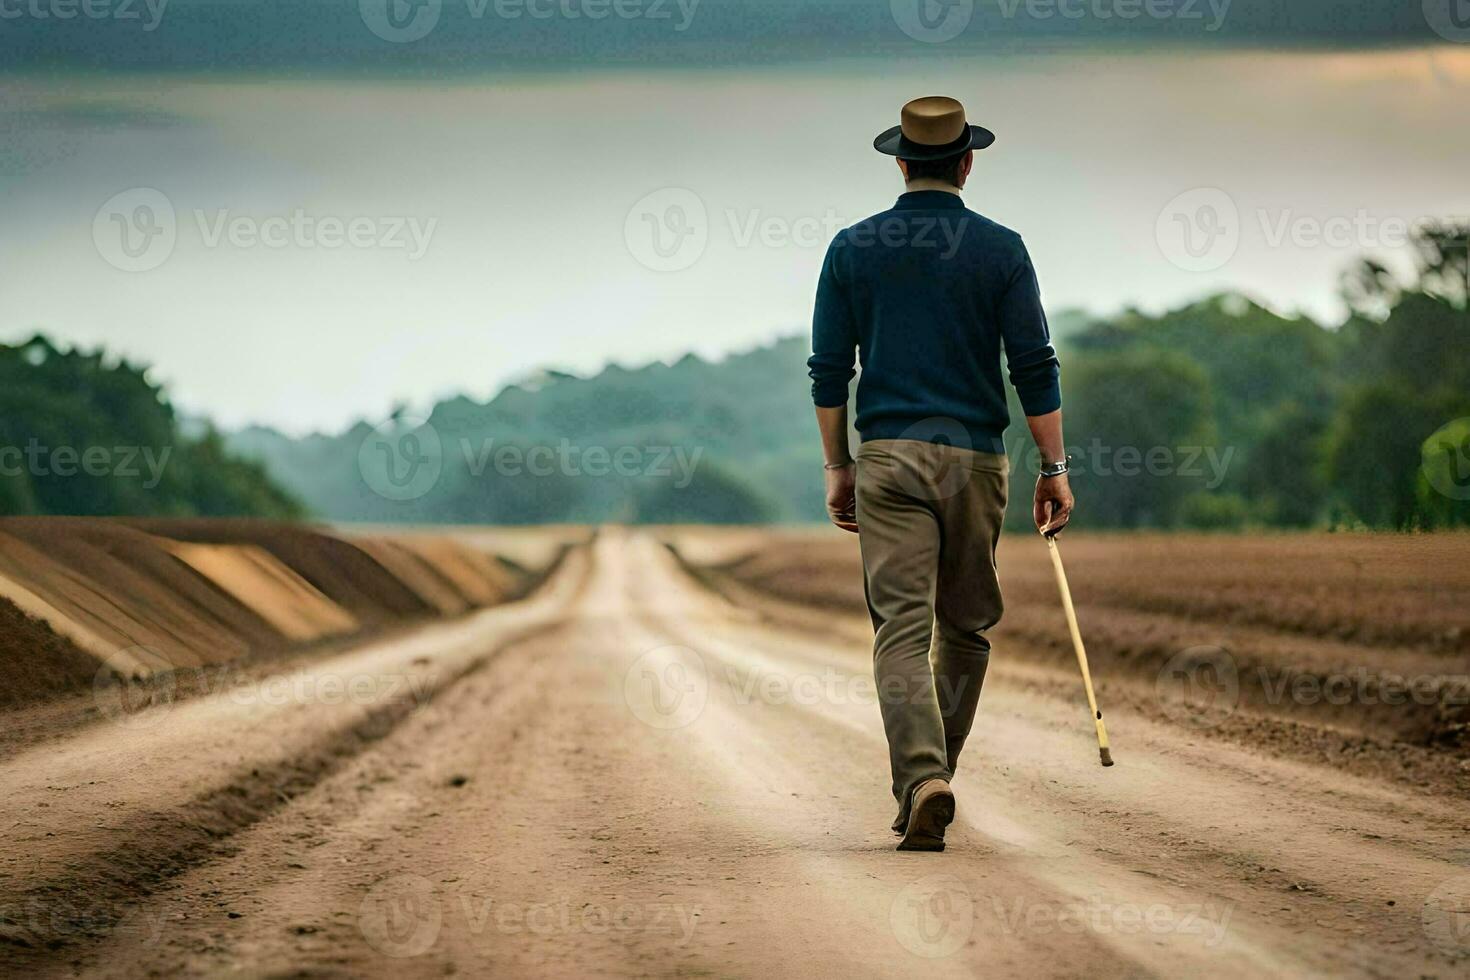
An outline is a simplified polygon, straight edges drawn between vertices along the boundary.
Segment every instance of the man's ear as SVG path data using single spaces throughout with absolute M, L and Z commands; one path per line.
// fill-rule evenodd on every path
M 900 170 L 906 184 L 909 180 L 908 171 L 908 167 L 906 161 L 898 157 L 896 160 L 897 165 Z
M 974 150 L 969 150 L 962 161 L 960 168 L 961 184 L 971 175 L 974 162 Z

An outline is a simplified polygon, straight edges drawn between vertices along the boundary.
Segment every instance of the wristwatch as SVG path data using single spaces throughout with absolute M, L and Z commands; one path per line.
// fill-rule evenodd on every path
M 1072 456 L 1068 455 L 1062 460 L 1057 462 L 1046 464 L 1040 469 L 1040 476 L 1043 478 L 1052 478 L 1064 475 L 1069 472 L 1069 466 Z

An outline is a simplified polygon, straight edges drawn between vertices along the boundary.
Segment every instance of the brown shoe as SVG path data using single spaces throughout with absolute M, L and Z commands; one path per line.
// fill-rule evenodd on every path
M 949 783 L 941 777 L 925 781 L 914 790 L 908 825 L 896 850 L 903 851 L 943 851 L 945 847 L 944 837 L 947 826 L 953 821 L 955 812 L 955 799 Z

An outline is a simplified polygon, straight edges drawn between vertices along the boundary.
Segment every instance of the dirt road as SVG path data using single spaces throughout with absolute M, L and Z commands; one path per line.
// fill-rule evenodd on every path
M 894 853 L 884 745 L 860 630 L 850 622 L 797 630 L 704 590 L 653 537 L 607 531 L 529 600 L 363 647 L 308 667 L 139 711 L 32 746 L 0 762 L 0 971 L 42 975 L 446 976 L 1016 976 L 1273 975 L 1464 976 L 1470 959 L 1470 813 L 1461 800 L 1438 798 L 1247 750 L 1122 710 L 1109 718 L 1119 766 L 1100 769 L 1079 691 L 1060 677 L 1028 673 L 1023 651 L 999 649 L 957 790 L 960 811 L 945 854 Z

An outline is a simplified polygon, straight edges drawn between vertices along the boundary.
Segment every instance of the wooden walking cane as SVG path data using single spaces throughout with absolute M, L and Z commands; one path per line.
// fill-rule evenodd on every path
M 1101 764 L 1105 767 L 1114 766 L 1102 713 L 1098 708 L 1087 658 L 1066 576 L 1055 537 L 1047 534 L 1047 541 L 1074 647 L 1084 683 L 1088 703 L 1094 717 L 1100 750 Z

